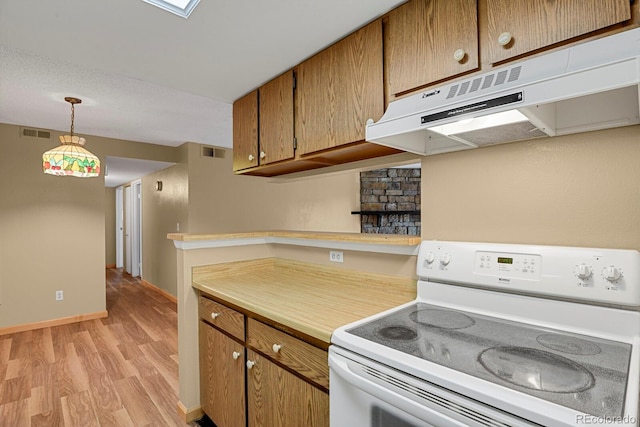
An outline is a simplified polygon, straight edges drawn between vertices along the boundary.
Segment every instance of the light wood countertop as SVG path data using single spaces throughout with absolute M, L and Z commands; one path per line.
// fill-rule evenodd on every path
M 341 326 L 416 299 L 416 280 L 343 269 L 276 258 L 262 259 L 204 266 L 193 268 L 193 286 L 217 300 L 235 307 L 248 314 L 263 318 L 317 340 L 316 344 L 326 348 L 334 330 Z
M 416 246 L 420 244 L 421 240 L 420 236 L 357 233 L 319 232 L 297 231 L 259 231 L 255 232 L 208 234 L 170 233 L 166 237 L 171 240 L 190 242 L 208 240 L 222 240 L 277 237 L 295 239 L 321 240 L 341 242 L 347 242 L 369 244 L 400 245 Z

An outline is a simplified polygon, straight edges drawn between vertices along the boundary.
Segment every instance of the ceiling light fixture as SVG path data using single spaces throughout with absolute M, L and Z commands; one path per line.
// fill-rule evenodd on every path
M 164 10 L 173 13 L 186 19 L 197 5 L 199 2 L 199 0 L 142 0 L 145 2 L 151 4 Z
M 43 172 L 47 174 L 63 176 L 88 177 L 95 177 L 99 176 L 100 170 L 100 161 L 98 157 L 82 147 L 86 142 L 85 138 L 74 135 L 74 105 L 82 102 L 81 99 L 70 97 L 65 97 L 65 100 L 71 104 L 71 124 L 70 135 L 64 135 L 58 136 L 62 145 L 58 147 L 45 152 L 42 157 L 43 159 Z

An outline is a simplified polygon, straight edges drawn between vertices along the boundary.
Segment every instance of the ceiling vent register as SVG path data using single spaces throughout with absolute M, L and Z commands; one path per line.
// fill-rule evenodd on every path
M 225 150 L 220 148 L 217 148 L 209 146 L 202 146 L 201 151 L 201 156 L 205 158 L 224 158 L 225 156 Z
M 36 138 L 47 139 L 51 139 L 51 131 L 42 130 L 30 128 L 21 128 L 21 136 L 23 137 Z

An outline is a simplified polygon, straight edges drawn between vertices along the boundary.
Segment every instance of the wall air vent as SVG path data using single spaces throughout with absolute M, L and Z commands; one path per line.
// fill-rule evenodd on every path
M 42 130 L 30 128 L 26 128 L 22 127 L 21 129 L 20 127 L 20 133 L 21 137 L 37 138 L 46 139 L 51 139 L 51 131 L 46 130 Z
M 202 146 L 201 149 L 201 155 L 202 157 L 211 158 L 225 158 L 225 150 L 220 148 L 217 148 L 209 146 Z

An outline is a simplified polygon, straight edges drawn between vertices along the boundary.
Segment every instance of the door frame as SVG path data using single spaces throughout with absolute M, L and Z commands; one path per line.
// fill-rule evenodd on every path
M 131 275 L 135 277 L 142 277 L 142 180 L 139 179 L 131 183 L 132 191 L 131 190 L 132 223 L 131 235 Z
M 123 240 L 124 236 L 124 216 L 123 199 L 124 195 L 123 192 L 124 186 L 120 186 L 116 188 L 115 198 L 116 232 L 115 240 L 116 244 L 116 268 L 122 268 L 124 263 L 124 244 Z
M 131 185 L 126 185 L 124 188 L 124 271 L 127 273 L 132 274 L 132 251 L 131 234 L 133 225 L 132 224 L 132 189 Z

